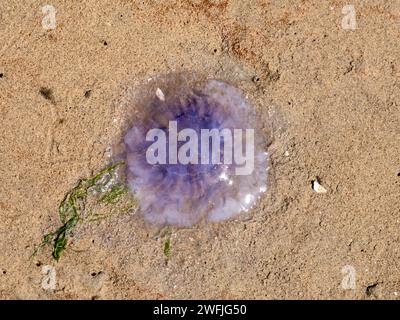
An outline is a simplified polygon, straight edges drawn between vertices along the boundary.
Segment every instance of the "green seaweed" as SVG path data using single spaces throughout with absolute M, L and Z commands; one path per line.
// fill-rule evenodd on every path
M 45 235 L 41 244 L 34 250 L 33 256 L 45 245 L 52 245 L 52 257 L 57 261 L 59 260 L 63 251 L 67 248 L 68 240 L 79 221 L 83 220 L 82 211 L 89 192 L 93 190 L 96 193 L 102 194 L 98 202 L 106 205 L 111 204 L 116 204 L 128 191 L 127 187 L 121 183 L 113 184 L 112 178 L 115 176 L 115 172 L 124 162 L 119 162 L 108 167 L 102 170 L 92 177 L 79 180 L 76 186 L 69 191 L 59 205 L 59 215 L 62 226 L 55 231 Z M 106 218 L 110 215 L 103 215 L 102 218 Z M 134 205 L 134 203 L 127 210 L 131 209 Z
M 171 238 L 172 230 L 170 226 L 168 226 L 166 227 L 160 231 L 160 236 L 164 238 L 165 238 L 163 246 L 163 252 L 166 259 L 167 261 L 170 257 L 171 253 Z
M 109 213 L 105 214 L 91 213 L 88 218 L 88 222 L 95 222 L 103 220 L 108 218 L 114 215 L 116 210 L 117 209 L 120 216 L 127 213 L 132 209 L 138 206 L 136 201 L 130 201 L 127 205 L 121 208 L 113 208 L 112 209 Z M 115 202 L 111 203 L 113 204 L 117 203 Z
M 171 251 L 171 247 L 170 238 L 168 235 L 168 237 L 164 242 L 163 252 L 165 257 L 168 259 L 169 259 Z
M 98 200 L 101 203 L 114 204 L 118 202 L 124 194 L 125 195 L 128 191 L 128 189 L 126 185 L 122 184 L 116 184 Z

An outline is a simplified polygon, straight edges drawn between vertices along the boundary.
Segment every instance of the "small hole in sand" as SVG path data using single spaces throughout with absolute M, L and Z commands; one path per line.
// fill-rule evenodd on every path
M 51 89 L 50 88 L 42 87 L 41 87 L 39 91 L 40 94 L 47 100 L 53 100 L 53 93 Z

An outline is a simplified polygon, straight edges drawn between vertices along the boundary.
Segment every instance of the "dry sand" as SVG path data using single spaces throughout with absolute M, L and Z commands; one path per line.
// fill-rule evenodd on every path
M 400 5 L 395 1 L 355 1 L 357 30 L 344 30 L 341 26 L 345 1 L 290 1 L 188 0 L 174 1 L 90 0 L 77 4 L 70 1 L 54 0 L 47 3 L 56 7 L 56 29 L 46 31 L 42 25 L 42 1 L 0 1 L 0 115 L 0 299 L 60 299 L 227 298 L 398 299 L 400 295 L 400 252 L 399 241 L 400 219 L 400 64 Z M 264 116 L 273 121 L 274 133 L 270 150 L 273 170 L 270 188 L 250 220 L 229 222 L 173 231 L 171 238 L 171 254 L 167 263 L 163 253 L 163 241 L 129 215 L 113 217 L 83 228 L 59 262 L 55 262 L 47 249 L 30 259 L 33 250 L 45 233 L 60 226 L 57 208 L 64 196 L 79 180 L 98 171 L 109 162 L 106 150 L 118 135 L 119 113 L 115 104 L 127 84 L 155 75 L 180 70 L 191 70 L 234 83 L 253 97 Z M 54 290 L 45 285 L 47 265 L 55 269 Z M 310 182 L 317 177 L 327 190 L 323 195 L 313 192 Z

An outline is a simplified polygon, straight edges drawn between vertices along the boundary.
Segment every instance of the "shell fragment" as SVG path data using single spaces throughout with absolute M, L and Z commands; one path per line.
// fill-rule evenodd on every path
M 156 96 L 162 101 L 165 101 L 165 97 L 164 94 L 160 88 L 157 88 L 156 92 Z
M 317 193 L 327 193 L 327 189 L 326 189 L 321 185 L 317 179 L 316 179 L 312 181 L 312 186 L 313 190 Z

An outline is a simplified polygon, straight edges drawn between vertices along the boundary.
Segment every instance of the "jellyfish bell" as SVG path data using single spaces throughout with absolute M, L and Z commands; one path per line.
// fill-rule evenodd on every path
M 141 216 L 148 222 L 160 226 L 171 225 L 179 227 L 190 227 L 202 221 L 217 222 L 230 219 L 253 208 L 262 193 L 267 191 L 268 154 L 267 148 L 255 109 L 242 91 L 225 82 L 189 74 L 170 74 L 150 79 L 146 84 L 127 92 L 125 98 L 126 116 L 128 120 L 123 134 L 121 156 L 126 164 L 126 182 L 139 203 Z

